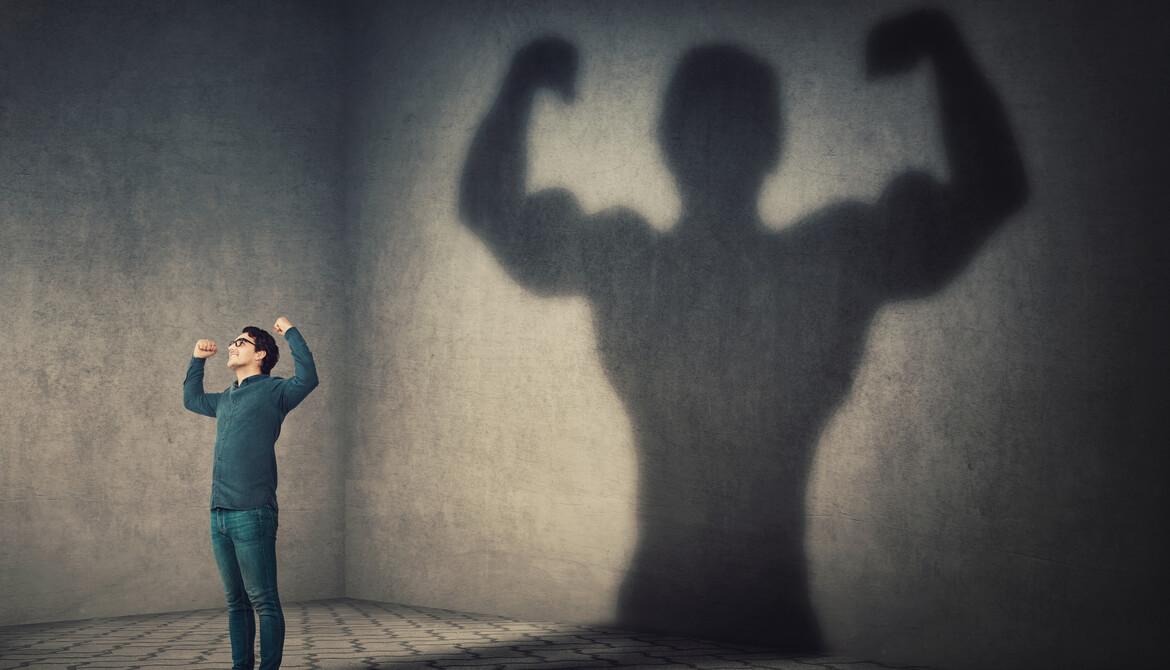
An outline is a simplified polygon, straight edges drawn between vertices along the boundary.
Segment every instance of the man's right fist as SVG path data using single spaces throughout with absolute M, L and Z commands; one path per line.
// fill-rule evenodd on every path
M 206 339 L 200 339 L 195 346 L 193 356 L 196 358 L 207 358 L 217 354 L 217 347 L 213 341 Z

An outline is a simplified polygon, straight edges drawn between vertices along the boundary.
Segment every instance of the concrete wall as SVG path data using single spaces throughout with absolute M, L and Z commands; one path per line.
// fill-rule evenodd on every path
M 168 2 L 54 3 L 5 1 L 0 7 L 0 352 L 0 625 L 217 606 L 223 599 L 208 538 L 208 501 L 214 421 L 182 410 L 182 384 L 195 339 L 209 337 L 224 345 L 247 324 L 270 328 L 277 316 L 288 315 L 314 348 L 323 384 L 288 418 L 277 450 L 281 479 L 281 587 L 288 600 L 342 595 L 344 358 L 326 345 L 345 336 L 345 257 L 342 179 L 341 18 L 334 10 L 308 3 Z M 235 380 L 221 354 L 208 363 L 207 389 L 220 391 Z M 286 352 L 273 374 L 291 376 L 293 363 Z
M 713 404 L 688 413 L 683 391 L 620 388 L 621 364 L 638 366 L 687 337 L 735 348 L 743 338 L 721 322 L 692 322 L 613 356 L 612 321 L 582 294 L 546 296 L 524 287 L 461 220 L 457 202 L 466 155 L 516 50 L 537 36 L 555 32 L 576 44 L 581 57 L 576 104 L 541 96 L 531 121 L 529 189 L 568 188 L 588 215 L 621 205 L 637 210 L 660 233 L 670 230 L 683 207 L 653 137 L 668 75 L 683 53 L 698 42 L 731 41 L 764 59 L 779 77 L 786 141 L 781 163 L 764 186 L 759 215 L 780 234 L 794 221 L 848 198 L 872 203 L 895 175 L 914 166 L 946 178 L 933 84 L 927 68 L 895 81 L 867 82 L 862 65 L 867 30 L 903 3 L 430 3 L 374 5 L 362 32 L 351 140 L 350 213 L 358 249 L 354 331 L 369 367 L 351 381 L 361 396 L 347 478 L 346 594 L 353 596 L 564 620 L 614 620 L 646 530 L 677 511 L 683 525 L 712 500 L 747 500 L 704 484 L 700 474 L 738 472 L 750 483 L 766 480 L 775 463 L 751 451 L 763 434 L 715 427 L 695 416 L 792 414 L 770 396 L 724 390 L 725 375 L 690 397 Z M 1154 176 L 1165 145 L 1165 50 L 1151 7 L 1055 3 L 946 3 L 1008 111 L 1030 181 L 1030 198 L 949 282 L 925 298 L 885 304 L 863 331 L 856 362 L 832 371 L 852 381 L 835 397 L 814 373 L 779 383 L 793 403 L 817 403 L 825 423 L 799 446 L 811 453 L 801 519 L 815 621 L 829 646 L 905 661 L 964 667 L 1101 665 L 1124 658 L 1152 658 L 1153 633 L 1167 621 L 1154 604 L 1165 595 L 1164 452 L 1165 356 L 1161 348 L 1165 237 L 1155 217 L 1167 203 Z M 678 420 L 680 470 L 646 449 L 666 428 L 639 418 L 648 405 L 637 393 L 655 393 Z M 699 587 L 680 583 L 706 550 L 679 542 L 679 565 L 657 573 L 715 612 L 723 596 L 713 577 Z M 684 469 L 694 495 L 665 510 L 644 505 L 646 492 Z M 805 360 L 748 346 L 735 351 L 763 368 Z M 769 570 L 742 547 L 715 559 L 761 575 Z M 740 537 L 764 539 L 770 518 L 749 509 Z M 833 289 L 822 287 L 811 314 L 835 304 Z M 676 363 L 681 377 L 689 367 L 720 373 L 701 360 Z M 837 337 L 830 328 L 808 339 Z
M 667 78 L 684 52 L 700 42 L 731 41 L 766 61 L 778 79 L 786 139 L 780 163 L 760 195 L 759 214 L 778 237 L 806 215 L 849 198 L 872 203 L 897 174 L 913 166 L 946 177 L 930 71 L 868 83 L 861 65 L 867 30 L 901 3 L 354 3 L 352 25 L 324 3 L 0 4 L 0 624 L 213 606 L 221 601 L 205 532 L 211 421 L 182 411 L 179 390 L 192 342 L 289 315 L 312 345 L 323 385 L 289 418 L 277 450 L 281 468 L 281 587 L 285 600 L 337 595 L 571 621 L 615 621 L 633 578 L 659 585 L 711 559 L 769 589 L 769 564 L 731 542 L 762 542 L 769 552 L 800 545 L 774 541 L 768 491 L 744 493 L 784 475 L 766 451 L 780 437 L 796 439 L 803 483 L 787 489 L 782 515 L 802 530 L 809 612 L 829 648 L 949 667 L 1100 665 L 1149 661 L 1165 619 L 1165 207 L 1156 159 L 1166 155 L 1165 13 L 1153 4 L 953 3 L 949 10 L 1005 105 L 1029 176 L 1030 198 L 955 276 L 927 298 L 886 304 L 867 321 L 850 320 L 850 356 L 826 360 L 839 385 L 799 368 L 837 329 L 794 328 L 796 349 L 776 351 L 774 337 L 744 337 L 735 325 L 753 312 L 651 330 L 664 344 L 701 340 L 692 361 L 654 369 L 666 375 L 699 371 L 634 393 L 621 373 L 677 351 L 645 340 L 616 342 L 597 304 L 580 295 L 543 296 L 518 283 L 458 214 L 461 169 L 514 52 L 533 37 L 556 32 L 575 43 L 581 55 L 577 103 L 540 97 L 531 130 L 529 188 L 564 187 L 593 215 L 619 205 L 637 210 L 656 234 L 669 235 L 682 210 L 680 195 L 653 139 Z M 680 542 L 675 568 L 662 565 L 630 572 L 646 556 L 647 530 L 716 510 L 745 512 L 712 550 Z M 700 607 L 720 608 L 721 592 L 710 570 L 704 583 L 679 592 Z M 743 390 L 709 352 L 728 350 L 759 391 Z M 647 490 L 696 486 L 675 505 L 647 506 Z M 800 317 L 816 322 L 837 297 L 822 284 Z M 812 405 L 808 434 L 789 433 L 793 407 Z M 669 477 L 659 447 L 673 434 L 680 451 Z M 227 387 L 229 372 L 212 362 L 208 388 Z M 774 303 L 791 294 L 767 284 L 757 295 Z M 779 318 L 741 331 L 769 335 Z

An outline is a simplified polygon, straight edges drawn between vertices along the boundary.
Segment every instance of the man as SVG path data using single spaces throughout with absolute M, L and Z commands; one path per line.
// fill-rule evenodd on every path
M 285 627 L 277 587 L 275 544 L 279 516 L 276 497 L 277 473 L 274 448 L 284 417 L 319 384 L 313 357 L 299 331 L 284 316 L 275 321 L 274 332 L 284 335 L 294 358 L 296 376 L 288 379 L 268 376 L 280 355 L 274 338 L 264 330 L 249 326 L 229 345 L 227 366 L 237 374 L 237 382 L 220 394 L 203 392 L 204 361 L 218 352 L 215 342 L 203 338 L 196 343 L 184 385 L 184 406 L 192 412 L 217 418 L 211 502 L 211 535 L 213 547 L 228 606 L 233 669 L 250 670 L 254 667 L 255 610 L 260 618 L 261 670 L 277 669 L 281 664 Z
M 920 62 L 934 71 L 948 180 L 913 171 L 896 177 L 876 203 L 840 202 L 778 232 L 759 220 L 758 195 L 767 174 L 778 165 L 783 139 L 778 83 L 771 65 L 731 44 L 699 46 L 685 54 L 667 88 L 657 137 L 678 185 L 683 214 L 672 230 L 656 231 L 637 213 L 623 207 L 588 215 L 568 190 L 527 191 L 528 130 L 536 96 L 546 89 L 571 102 L 574 96 L 578 53 L 572 45 L 555 37 L 538 40 L 518 51 L 468 153 L 461 187 L 461 217 L 518 283 L 541 295 L 581 295 L 591 303 L 601 361 L 634 426 L 639 460 L 638 544 L 619 597 L 618 617 L 622 627 L 746 641 L 801 652 L 818 650 L 823 643 L 810 598 L 804 549 L 806 484 L 820 433 L 852 386 L 875 314 L 886 303 L 935 294 L 965 268 L 984 242 L 1027 198 L 1027 185 L 1020 157 L 1002 106 L 948 16 L 928 9 L 889 19 L 871 31 L 866 52 L 867 72 L 875 78 L 909 72 Z

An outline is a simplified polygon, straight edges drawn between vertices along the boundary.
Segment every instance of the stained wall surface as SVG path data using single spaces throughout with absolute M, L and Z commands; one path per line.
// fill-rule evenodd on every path
M 802 527 L 810 599 L 820 633 L 830 647 L 952 667 L 1090 666 L 1151 656 L 1165 589 L 1164 457 L 1166 356 L 1161 349 L 1165 236 L 1157 222 L 1165 200 L 1154 176 L 1165 145 L 1165 45 L 1151 5 L 944 3 L 1005 109 L 1029 180 L 1027 201 L 947 280 L 920 295 L 883 303 L 869 321 L 824 316 L 841 306 L 836 282 L 851 280 L 849 269 L 803 287 L 791 317 L 761 322 L 742 292 L 709 297 L 711 310 L 663 311 L 680 322 L 622 330 L 615 316 L 631 303 L 594 297 L 637 292 L 621 280 L 593 291 L 565 289 L 568 270 L 526 264 L 526 252 L 561 243 L 535 234 L 481 240 L 459 209 L 465 162 L 516 53 L 533 38 L 556 33 L 576 46 L 580 61 L 573 104 L 539 92 L 520 154 L 528 156 L 527 189 L 566 188 L 587 216 L 632 208 L 654 235 L 667 237 L 686 209 L 655 139 L 667 81 L 682 56 L 697 43 L 730 42 L 763 60 L 779 81 L 784 150 L 760 193 L 759 215 L 777 237 L 815 213 L 848 201 L 873 204 L 897 175 L 914 168 L 948 180 L 936 92 L 929 67 L 880 81 L 864 76 L 866 36 L 879 19 L 907 8 L 901 3 L 466 3 L 373 4 L 359 32 L 348 188 L 356 255 L 354 334 L 366 354 L 346 485 L 346 594 L 353 596 L 564 620 L 619 621 L 632 584 L 677 584 L 667 600 L 719 612 L 747 572 L 767 591 L 769 565 L 794 566 L 768 533 L 776 517 L 758 510 L 787 500 L 782 516 Z M 860 340 L 830 366 L 806 364 L 841 336 L 840 325 Z M 799 289 L 763 282 L 754 294 L 774 308 Z M 715 365 L 727 351 L 756 390 L 735 388 L 735 375 Z M 630 570 L 645 557 L 651 531 L 658 562 L 640 576 Z M 740 537 L 730 548 L 687 539 Z M 784 481 L 804 487 L 759 491 L 757 484 Z M 724 591 L 714 566 L 729 568 Z M 653 369 L 654 381 L 626 372 Z M 761 563 L 748 546 L 761 541 Z
M 345 265 L 341 154 L 341 21 L 334 9 L 309 3 L 151 2 L 5 2 L 0 5 L 0 372 L 0 625 L 221 606 L 224 599 L 207 535 L 214 421 L 183 410 L 182 385 L 195 340 L 211 337 L 222 349 L 207 365 L 206 390 L 223 391 L 235 378 L 225 366 L 226 345 L 246 324 L 269 328 L 283 314 L 299 327 L 316 354 L 322 384 L 287 420 L 278 446 L 282 593 L 287 600 L 341 595 L 343 360 L 323 345 L 344 336 L 344 286 L 336 269 Z M 274 375 L 294 374 L 286 348 Z
M 700 263 L 670 283 L 714 277 L 704 310 L 660 309 L 658 322 L 621 330 L 598 306 L 630 308 L 637 284 L 614 282 L 612 304 L 553 286 L 476 235 L 458 204 L 469 151 L 515 53 L 533 37 L 561 34 L 581 56 L 573 105 L 541 93 L 528 126 L 528 189 L 566 188 L 589 216 L 625 206 L 665 239 L 687 208 L 655 138 L 668 79 L 682 56 L 699 43 L 730 43 L 761 60 L 777 81 L 783 149 L 759 196 L 758 216 L 778 239 L 816 212 L 850 201 L 871 205 L 908 168 L 949 178 L 931 69 L 873 82 L 864 76 L 865 38 L 878 20 L 907 8 L 902 3 L 504 2 L 352 2 L 347 20 L 329 3 L 6 3 L 0 6 L 0 371 L 0 539 L 0 624 L 218 606 L 218 583 L 205 534 L 212 422 L 181 410 L 180 387 L 192 343 L 286 315 L 302 328 L 321 368 L 322 386 L 288 418 L 280 443 L 281 587 L 285 600 L 344 596 L 576 622 L 628 620 L 630 602 L 649 603 L 648 619 L 671 611 L 636 593 L 647 585 L 696 609 L 742 605 L 750 578 L 771 593 L 770 559 L 802 575 L 808 611 L 826 647 L 901 662 L 957 667 L 1098 667 L 1153 659 L 1165 600 L 1166 357 L 1162 347 L 1166 246 L 1159 158 L 1166 155 L 1165 14 L 1152 3 L 944 3 L 1007 112 L 1028 181 L 1028 200 L 940 286 L 913 299 L 887 301 L 864 319 L 840 307 L 838 285 L 857 279 L 846 264 L 819 276 L 821 254 L 807 254 L 801 290 L 760 280 L 747 291 L 725 279 L 733 266 Z M 232 376 L 212 359 L 207 387 L 226 388 Z M 844 327 L 851 335 L 841 357 L 824 355 Z M 769 318 L 780 304 L 798 307 L 791 318 Z

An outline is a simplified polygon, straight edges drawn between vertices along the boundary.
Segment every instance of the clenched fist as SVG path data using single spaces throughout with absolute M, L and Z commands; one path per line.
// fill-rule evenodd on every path
M 885 20 L 872 29 L 867 39 L 866 52 L 867 73 L 870 78 L 899 74 L 909 71 L 918 61 L 927 56 L 939 56 L 947 49 L 959 44 L 960 40 L 957 29 L 947 15 L 937 9 L 919 9 L 904 15 Z
M 293 326 L 286 317 L 279 317 L 276 321 L 274 327 L 274 331 L 278 334 L 284 334 Z
M 572 102 L 575 96 L 575 87 L 578 65 L 578 56 L 576 48 L 566 40 L 556 37 L 546 37 L 531 42 L 521 49 L 514 57 L 510 74 L 513 80 L 526 86 L 546 87 L 558 93 L 564 102 Z
M 196 358 L 209 358 L 217 353 L 217 347 L 213 341 L 206 339 L 200 339 L 195 346 L 193 356 Z

